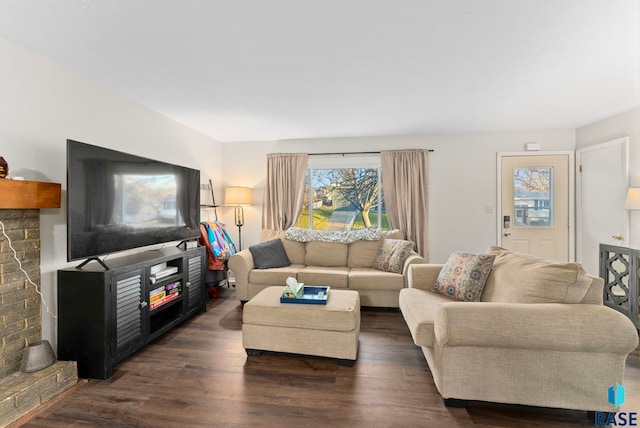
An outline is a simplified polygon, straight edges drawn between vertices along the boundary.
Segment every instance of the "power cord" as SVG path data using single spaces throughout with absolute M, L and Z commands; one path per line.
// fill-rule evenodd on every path
M 40 299 L 46 310 L 46 311 L 52 318 L 57 319 L 58 317 L 51 312 L 40 290 L 38 290 L 38 286 L 31 280 L 27 272 L 23 268 L 21 263 L 17 256 L 17 251 L 13 248 L 11 238 L 5 233 L 5 227 L 4 223 L 0 220 L 0 225 L 2 228 L 2 233 L 7 240 L 9 245 L 9 248 L 13 251 L 13 255 L 14 259 L 18 262 L 19 269 L 23 272 L 28 282 L 33 285 L 36 291 L 40 297 Z

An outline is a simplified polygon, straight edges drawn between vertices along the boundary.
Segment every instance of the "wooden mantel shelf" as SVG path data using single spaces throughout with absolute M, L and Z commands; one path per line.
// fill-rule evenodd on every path
M 52 208 L 60 208 L 61 204 L 61 184 L 56 183 L 16 180 L 4 179 L 0 179 L 0 209 L 29 209 Z

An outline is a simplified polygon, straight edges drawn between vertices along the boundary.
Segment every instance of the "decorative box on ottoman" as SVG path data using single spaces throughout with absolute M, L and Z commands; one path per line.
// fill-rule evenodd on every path
M 243 306 L 243 345 L 249 355 L 260 355 L 261 351 L 270 351 L 338 358 L 341 365 L 353 365 L 357 357 L 360 326 L 360 304 L 358 292 L 350 290 L 330 290 L 326 305 L 315 305 L 288 303 L 280 303 L 283 287 L 274 285 L 263 290 Z

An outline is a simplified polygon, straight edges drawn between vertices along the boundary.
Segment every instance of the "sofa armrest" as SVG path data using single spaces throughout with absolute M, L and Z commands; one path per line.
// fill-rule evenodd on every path
M 633 324 L 625 316 L 614 310 L 604 306 L 581 304 L 530 304 L 479 302 L 448 302 L 440 305 L 436 311 L 434 324 L 435 346 L 444 346 L 451 347 L 464 346 L 550 350 L 573 352 L 585 352 L 628 354 L 638 346 L 638 336 Z
M 430 291 L 433 287 L 438 276 L 444 264 L 428 264 L 413 264 L 408 267 L 407 273 L 405 276 L 406 287 L 411 288 L 415 288 Z
M 409 267 L 413 265 L 426 264 L 427 262 L 421 255 L 414 251 L 410 255 L 405 261 L 402 274 L 404 278 L 404 287 L 407 288 L 408 286 L 408 275 Z
M 236 295 L 239 300 L 244 301 L 248 301 L 248 294 L 249 272 L 255 267 L 251 252 L 247 249 L 246 249 L 232 255 L 228 261 L 228 265 L 229 269 L 234 271 L 235 277 L 235 281 Z

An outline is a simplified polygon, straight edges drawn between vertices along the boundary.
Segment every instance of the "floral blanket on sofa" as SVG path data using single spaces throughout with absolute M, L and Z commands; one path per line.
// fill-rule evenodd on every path
M 328 242 L 334 242 L 348 244 L 361 240 L 375 241 L 381 239 L 381 230 L 372 228 L 349 231 L 335 231 L 313 230 L 302 228 L 293 227 L 286 230 L 285 235 L 286 239 L 299 242 L 309 242 L 313 241 Z

